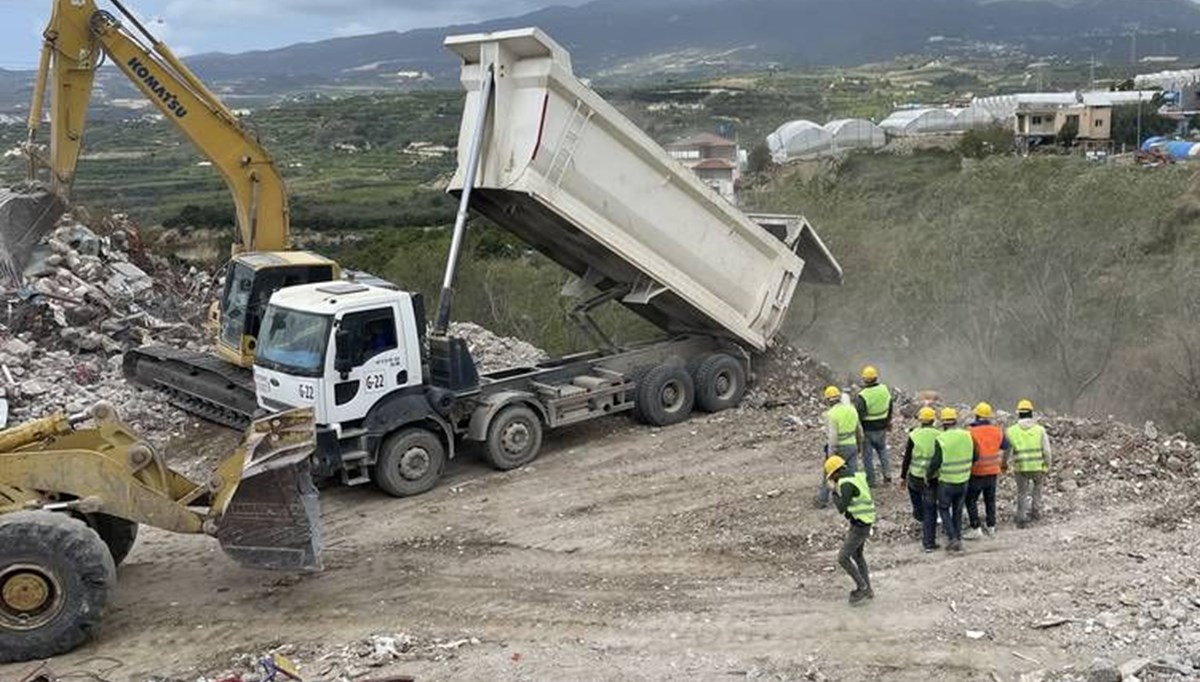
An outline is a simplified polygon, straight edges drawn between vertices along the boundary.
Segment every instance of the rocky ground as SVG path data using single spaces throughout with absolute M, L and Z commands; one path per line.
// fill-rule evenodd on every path
M 845 604 L 849 583 L 834 561 L 846 521 L 812 504 L 820 477 L 821 390 L 836 374 L 803 352 L 783 344 L 755 366 L 755 383 L 742 408 L 658 430 L 615 416 L 552 434 L 540 459 L 518 471 L 495 473 L 468 450 L 455 461 L 437 490 L 399 501 L 368 487 L 322 491 L 326 570 L 308 576 L 245 571 L 222 555 L 213 540 L 146 531 L 120 571 L 120 585 L 100 636 L 85 648 L 44 665 L 0 666 L 0 681 L 88 679 L 103 682 L 261 682 L 270 675 L 262 660 L 284 655 L 308 682 L 419 679 L 646 679 L 1144 681 L 1200 679 L 1200 535 L 1196 534 L 1200 450 L 1186 439 L 1155 428 L 1051 415 L 1044 418 L 1057 448 L 1042 523 L 1022 531 L 1011 523 L 1015 489 L 1008 476 L 1001 483 L 999 536 L 969 543 L 964 556 L 921 553 L 905 493 L 896 485 L 875 490 L 881 513 L 867 552 L 878 597 L 860 609 Z M 35 285 L 42 297 L 10 295 L 11 311 L 41 305 L 40 314 L 11 313 L 0 332 L 0 363 L 16 419 L 101 397 L 113 400 L 164 448 L 170 461 L 191 466 L 231 447 L 237 434 L 194 422 L 119 382 L 119 353 L 128 344 L 158 338 L 201 344 L 183 304 L 207 298 L 211 277 L 202 273 L 179 273 L 139 259 L 136 246 L 95 228 L 96 253 L 88 235 L 68 225 Z M 462 325 L 481 364 L 537 361 L 537 348 Z M 899 397 L 902 426 L 929 395 Z M 904 436 L 899 427 L 890 437 L 897 466 Z M 152 281 L 145 283 L 120 263 L 134 263 Z

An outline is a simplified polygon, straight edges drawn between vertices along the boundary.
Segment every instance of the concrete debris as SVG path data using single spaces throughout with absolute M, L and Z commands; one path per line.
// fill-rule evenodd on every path
M 549 357 L 544 351 L 529 343 L 519 339 L 499 336 L 479 325 L 467 322 L 455 322 L 450 325 L 450 334 L 465 339 L 480 372 L 488 372 L 510 367 L 532 365 L 545 360 Z
M 785 342 L 780 342 L 771 348 L 752 365 L 752 378 L 744 400 L 746 407 L 761 409 L 770 409 L 787 406 L 790 414 L 785 418 L 801 421 L 806 418 L 812 419 L 823 411 L 822 402 L 822 391 L 826 385 L 837 383 L 833 371 L 827 366 L 814 359 L 811 355 Z

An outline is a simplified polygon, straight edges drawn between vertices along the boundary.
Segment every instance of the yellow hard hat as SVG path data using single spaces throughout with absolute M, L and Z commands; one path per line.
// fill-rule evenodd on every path
M 861 371 L 861 378 L 866 381 L 871 382 L 878 380 L 879 376 L 877 368 L 871 365 L 866 365 Z
M 1017 405 L 1017 412 L 1031 412 L 1035 410 L 1034 405 L 1031 400 L 1027 399 L 1021 399 Z
M 974 408 L 973 412 L 975 416 L 981 419 L 990 419 L 993 415 L 993 408 L 988 402 L 979 402 Z
M 920 409 L 917 416 L 920 422 L 925 423 L 930 423 L 934 422 L 937 416 L 935 410 L 931 407 L 926 406 Z
M 826 400 L 832 400 L 837 399 L 841 397 L 841 393 L 840 389 L 836 386 L 831 385 L 824 388 L 824 396 Z
M 834 455 L 827 458 L 824 463 L 824 469 L 825 477 L 829 478 L 837 471 L 846 465 L 845 459 L 837 455 Z
M 944 407 L 940 413 L 940 420 L 944 423 L 957 423 L 958 419 L 958 415 L 956 409 L 949 407 Z

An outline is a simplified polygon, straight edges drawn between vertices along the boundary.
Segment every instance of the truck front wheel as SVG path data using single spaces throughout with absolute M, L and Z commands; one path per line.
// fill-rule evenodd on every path
M 430 431 L 422 428 L 409 428 L 394 433 L 383 441 L 373 472 L 375 483 L 387 494 L 397 497 L 413 496 L 432 489 L 444 471 L 446 460 L 446 450 L 440 438 Z
M 736 407 L 742 400 L 746 387 L 746 373 L 742 363 L 728 354 L 719 353 L 708 356 L 702 360 L 695 372 L 696 400 L 698 406 L 704 411 L 713 413 Z
M 513 405 L 503 409 L 489 424 L 486 451 L 486 456 L 489 462 L 494 468 L 505 471 L 518 468 L 534 460 L 540 451 L 543 433 L 541 422 L 537 415 L 528 407 L 521 405 Z
M 95 632 L 116 581 L 116 568 L 108 548 L 97 533 L 80 520 L 57 512 L 32 511 L 11 513 L 0 517 L 0 638 L 0 664 L 49 658 L 72 650 L 87 641 Z
M 693 379 L 684 366 L 673 364 L 663 364 L 653 368 L 643 376 L 638 386 L 637 397 L 637 410 L 647 423 L 657 426 L 673 425 L 685 421 L 693 410 L 695 395 L 695 385 Z

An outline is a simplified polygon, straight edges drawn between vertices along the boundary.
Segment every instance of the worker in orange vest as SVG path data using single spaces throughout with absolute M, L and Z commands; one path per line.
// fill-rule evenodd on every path
M 974 444 L 975 456 L 967 491 L 966 502 L 970 528 L 963 536 L 966 540 L 977 540 L 986 535 L 992 538 L 996 531 L 996 499 L 997 481 L 1002 469 L 1002 451 L 1008 448 L 1007 438 L 1003 430 L 992 422 L 993 408 L 987 402 L 981 402 L 972 410 L 975 418 L 968 428 Z M 984 499 L 986 528 L 982 527 L 978 510 L 978 502 L 981 495 Z

